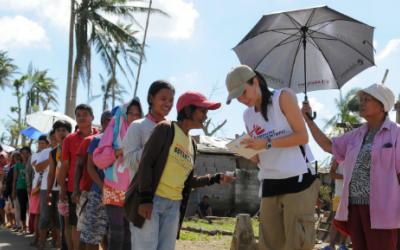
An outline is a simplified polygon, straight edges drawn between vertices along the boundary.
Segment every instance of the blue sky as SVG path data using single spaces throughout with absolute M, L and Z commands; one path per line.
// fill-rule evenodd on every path
M 362 87 L 381 81 L 386 67 L 390 70 L 386 83 L 398 96 L 400 92 L 400 76 L 399 63 L 400 55 L 399 2 L 394 0 L 373 1 L 369 0 L 339 1 L 271 0 L 154 0 L 156 6 L 169 13 L 169 18 L 157 16 L 152 17 L 146 51 L 147 60 L 143 65 L 139 88 L 139 95 L 144 102 L 148 87 L 153 80 L 164 79 L 171 81 L 177 89 L 177 97 L 186 90 L 196 90 L 224 103 L 220 110 L 208 113 L 216 124 L 228 118 L 228 122 L 218 136 L 231 137 L 244 131 L 242 112 L 246 108 L 235 101 L 229 106 L 224 104 L 226 99 L 225 76 L 229 69 L 239 63 L 232 49 L 265 13 L 325 5 L 375 27 L 374 41 L 376 66 L 366 70 L 347 83 L 341 90 L 345 92 L 354 87 Z M 24 0 L 14 1 L 0 0 L 0 49 L 8 51 L 10 57 L 14 59 L 21 72 L 25 72 L 30 62 L 40 69 L 48 69 L 51 77 L 55 78 L 59 89 L 59 106 L 54 109 L 63 111 L 64 107 L 67 64 L 68 42 L 69 0 Z M 311 92 L 308 97 L 318 113 L 317 122 L 321 125 L 335 113 L 334 100 L 339 94 L 338 90 Z M 2 104 L 0 108 L 0 124 L 4 122 L 10 114 L 9 107 L 17 101 L 8 89 L 1 93 Z M 100 94 L 99 73 L 106 74 L 103 66 L 94 55 L 93 66 L 93 95 Z M 95 108 L 96 123 L 101 112 L 101 99 L 89 103 Z M 321 160 L 327 156 L 311 141 L 312 148 L 316 158 Z M 79 89 L 78 102 L 87 102 L 86 89 L 80 84 Z M 127 101 L 133 93 L 128 85 L 125 86 L 130 94 L 125 96 Z M 168 118 L 175 119 L 177 113 L 173 110 Z M 302 100 L 304 95 L 299 94 L 297 99 Z M 0 134 L 6 129 L 0 125 Z M 136 66 L 131 67 L 136 73 Z

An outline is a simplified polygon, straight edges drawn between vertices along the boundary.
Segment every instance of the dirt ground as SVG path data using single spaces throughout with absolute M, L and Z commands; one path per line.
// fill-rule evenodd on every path
M 223 238 L 217 240 L 201 241 L 179 240 L 177 241 L 176 250 L 221 250 L 230 249 L 230 237 L 221 237 Z M 321 243 L 323 244 L 316 244 L 314 248 L 314 250 L 318 250 L 323 248 L 323 247 L 327 245 L 326 243 Z
M 200 241 L 192 241 L 188 240 L 184 241 L 182 240 L 177 241 L 176 250 L 200 250 L 198 249 L 216 250 L 229 249 L 230 245 L 226 243 L 229 242 L 229 239 L 222 239 L 218 240 Z M 227 237 L 222 237 L 225 238 Z

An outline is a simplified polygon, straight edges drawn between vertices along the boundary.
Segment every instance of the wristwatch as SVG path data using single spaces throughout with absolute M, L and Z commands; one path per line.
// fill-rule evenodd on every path
M 269 138 L 267 138 L 266 147 L 267 150 L 271 148 L 272 146 L 272 140 Z

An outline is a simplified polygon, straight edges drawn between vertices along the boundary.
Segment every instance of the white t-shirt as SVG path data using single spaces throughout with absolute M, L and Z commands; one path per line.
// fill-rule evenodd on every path
M 335 179 L 335 196 L 336 196 L 340 197 L 342 193 L 343 187 L 343 179 Z M 339 174 L 343 175 L 343 168 L 342 164 L 338 164 L 338 166 L 336 170 L 336 173 Z
M 258 154 L 260 161 L 258 165 L 260 169 L 258 176 L 259 180 L 268 179 L 283 179 L 296 176 L 300 176 L 308 171 L 308 166 L 299 146 L 292 146 L 294 147 L 278 148 L 271 148 L 263 152 Z M 281 110 L 279 100 L 282 90 L 275 90 L 271 98 L 272 100 L 272 104 L 268 105 L 267 111 L 268 121 L 265 120 L 260 112 L 255 111 L 254 107 L 248 108 L 244 113 L 244 120 L 246 128 L 250 136 L 254 138 L 264 139 L 267 138 L 273 139 L 287 136 L 293 133 L 293 131 L 285 116 Z M 307 145 L 303 145 L 307 158 L 310 163 L 315 160 L 308 145 Z M 286 92 L 291 90 L 285 89 Z
M 32 183 L 32 189 L 36 187 L 40 177 L 43 174 L 41 173 L 36 171 L 36 169 L 32 167 L 33 171 L 34 171 L 34 175 Z M 38 162 L 38 158 L 40 154 L 40 152 L 39 152 L 32 154 L 31 159 L 31 164 L 36 161 L 37 162 Z
M 45 149 L 33 155 L 32 158 L 31 162 L 34 162 L 36 159 L 36 164 L 38 164 L 45 161 L 49 159 L 49 157 L 50 151 L 53 149 L 50 147 Z M 42 175 L 41 185 L 40 189 L 43 190 L 47 190 L 47 178 L 49 171 L 49 166 L 48 166 L 43 170 Z M 36 176 L 36 172 L 35 170 L 35 174 Z M 35 177 L 34 178 L 35 180 Z

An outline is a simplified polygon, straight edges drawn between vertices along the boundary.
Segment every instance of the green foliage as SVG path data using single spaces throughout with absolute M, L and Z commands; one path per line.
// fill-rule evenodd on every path
M 361 89 L 355 88 L 349 91 L 344 97 L 341 92 L 339 98 L 335 98 L 335 103 L 338 113 L 334 115 L 331 119 L 327 120 L 325 125 L 323 129 L 328 130 L 332 136 L 342 133 L 343 131 L 337 126 L 339 123 L 344 125 L 345 129 L 353 127 L 351 126 L 353 125 L 361 123 L 361 119 L 357 113 L 358 111 L 358 101 L 356 97 L 357 92 Z
M 202 234 L 191 232 L 186 231 L 182 230 L 180 234 L 180 240 L 198 241 L 208 241 L 210 240 L 210 236 L 205 234 Z
M 28 72 L 24 75 L 26 79 L 27 88 L 28 88 L 26 92 L 25 113 L 29 114 L 40 110 L 40 106 L 44 110 L 49 109 L 50 105 L 58 105 L 56 90 L 57 92 L 58 88 L 53 78 L 49 77 L 47 70 L 42 70 L 34 69 L 32 65 L 29 65 Z
M 12 114 L 17 114 L 17 118 L 9 116 L 9 121 L 5 124 L 10 137 L 2 136 L 2 138 L 10 138 L 8 143 L 14 146 L 24 145 L 26 141 L 23 137 L 20 145 L 20 131 L 24 129 L 28 126 L 25 120 L 27 114 L 41 110 L 46 110 L 52 105 L 58 105 L 56 90 L 57 92 L 57 87 L 54 80 L 48 76 L 48 70 L 41 70 L 33 69 L 32 65 L 29 65 L 27 73 L 20 75 L 19 78 L 14 79 L 10 86 L 13 91 L 12 94 L 17 98 L 16 105 L 9 107 Z
M 0 51 L 0 88 L 3 89 L 5 88 L 3 87 L 9 86 L 11 76 L 16 72 L 17 68 L 17 66 L 13 64 L 13 59 L 9 58 L 6 51 Z
M 321 185 L 320 188 L 320 192 L 319 192 L 321 199 L 325 202 L 330 203 L 331 201 L 331 194 L 332 190 L 331 186 L 327 185 Z
M 140 54 L 140 43 L 134 35 L 138 32 L 133 30 L 133 24 L 137 24 L 134 13 L 146 13 L 149 9 L 145 7 L 139 7 L 132 5 L 136 2 L 142 2 L 137 0 L 83 0 L 76 3 L 75 14 L 76 18 L 75 27 L 76 40 L 75 38 L 76 50 L 75 67 L 83 83 L 90 89 L 91 67 L 91 48 L 94 48 L 96 52 L 100 57 L 109 73 L 112 71 L 115 64 L 122 73 L 127 77 L 128 73 L 133 76 L 130 63 L 137 64 L 137 60 Z M 118 20 L 124 20 L 127 24 L 115 23 L 106 18 L 106 15 L 114 17 Z M 164 13 L 162 12 L 152 8 L 152 12 Z

